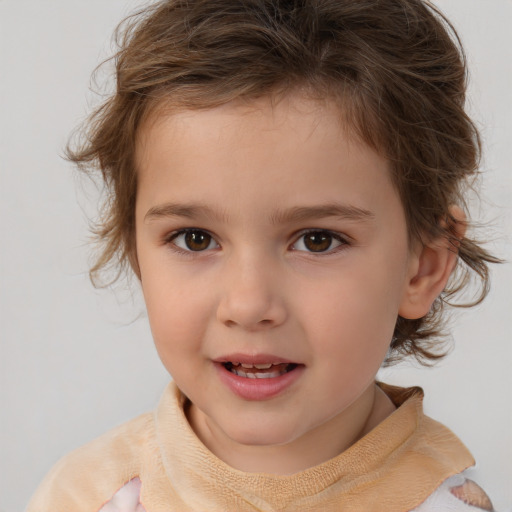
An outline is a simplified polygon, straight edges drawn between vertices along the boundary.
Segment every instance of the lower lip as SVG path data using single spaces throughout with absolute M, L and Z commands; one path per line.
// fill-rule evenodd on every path
M 278 377 L 253 379 L 239 376 L 229 371 L 220 363 L 215 364 L 221 380 L 231 391 L 242 399 L 254 401 L 261 401 L 273 398 L 281 394 L 295 382 L 300 376 L 304 369 L 304 365 L 298 365 L 292 370 Z

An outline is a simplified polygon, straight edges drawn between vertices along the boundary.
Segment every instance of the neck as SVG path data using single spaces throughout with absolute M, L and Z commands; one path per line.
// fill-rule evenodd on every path
M 370 431 L 394 411 L 395 407 L 382 390 L 372 383 L 355 402 L 346 409 L 326 422 L 291 442 L 280 445 L 258 446 L 239 444 L 220 432 L 192 403 L 187 412 L 187 416 L 193 430 L 206 447 L 219 458 L 235 469 L 246 472 L 285 475 L 291 475 L 320 464 L 342 453 Z

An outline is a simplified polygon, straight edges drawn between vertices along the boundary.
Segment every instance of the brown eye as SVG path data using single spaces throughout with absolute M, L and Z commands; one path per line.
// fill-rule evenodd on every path
M 210 234 L 201 230 L 190 229 L 177 233 L 172 239 L 173 244 L 183 250 L 197 252 L 218 247 L 218 245 Z
M 320 232 L 310 233 L 304 236 L 304 244 L 306 248 L 310 251 L 315 252 L 323 252 L 329 249 L 332 243 L 332 236 L 328 234 Z
M 293 246 L 293 249 L 296 250 L 314 253 L 322 253 L 331 251 L 347 243 L 342 237 L 328 231 L 311 231 L 302 235 Z

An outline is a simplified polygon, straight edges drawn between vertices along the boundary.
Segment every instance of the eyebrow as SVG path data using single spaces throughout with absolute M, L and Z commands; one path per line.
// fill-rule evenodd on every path
M 150 208 L 147 212 L 144 218 L 144 222 L 148 222 L 160 218 L 173 217 L 196 218 L 201 217 L 218 218 L 218 217 L 222 218 L 226 215 L 216 213 L 213 209 L 206 205 L 202 204 L 190 204 L 168 203 L 155 206 Z
M 281 223 L 306 221 L 312 219 L 319 219 L 333 217 L 344 220 L 357 221 L 366 221 L 374 219 L 375 215 L 371 211 L 354 206 L 336 203 L 329 203 L 325 205 L 294 207 L 287 210 L 279 211 L 271 215 L 271 221 L 276 224 Z
M 279 210 L 270 215 L 270 221 L 274 224 L 298 222 L 315 219 L 334 217 L 340 219 L 359 222 L 373 220 L 376 214 L 368 210 L 351 205 L 336 203 L 329 203 L 324 205 L 306 206 L 295 207 L 285 210 Z M 192 204 L 167 203 L 149 208 L 144 218 L 144 222 L 149 222 L 158 218 L 175 217 L 181 217 L 193 219 L 202 217 L 218 219 L 226 219 L 227 215 L 223 212 L 218 212 L 205 204 Z

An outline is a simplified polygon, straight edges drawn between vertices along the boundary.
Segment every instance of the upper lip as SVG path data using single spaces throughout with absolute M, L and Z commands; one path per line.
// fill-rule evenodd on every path
M 271 354 L 264 354 L 264 353 L 252 355 L 237 353 L 222 356 L 214 359 L 213 361 L 217 363 L 227 363 L 229 362 L 234 363 L 249 364 L 253 365 L 260 364 L 266 364 L 270 363 L 275 364 L 289 364 L 293 363 L 298 364 L 297 362 L 283 357 Z

